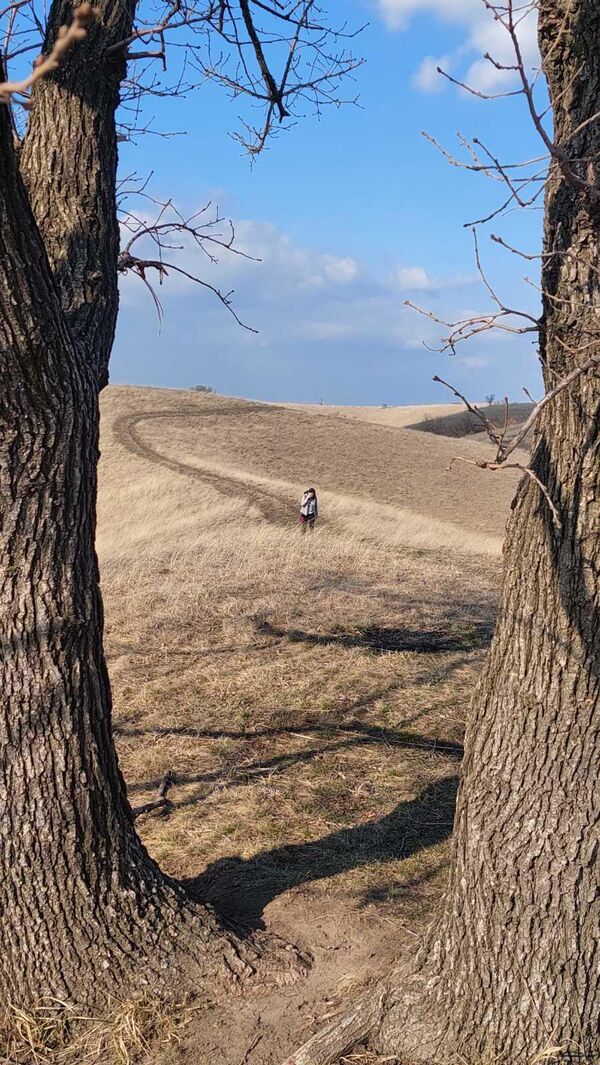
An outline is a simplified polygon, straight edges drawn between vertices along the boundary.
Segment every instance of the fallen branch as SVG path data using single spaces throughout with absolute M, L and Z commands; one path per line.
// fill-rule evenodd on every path
M 171 771 L 167 771 L 158 789 L 157 798 L 141 806 L 131 808 L 134 818 L 157 809 L 165 806 L 169 804 L 168 793 L 169 789 L 175 782 L 175 778 Z

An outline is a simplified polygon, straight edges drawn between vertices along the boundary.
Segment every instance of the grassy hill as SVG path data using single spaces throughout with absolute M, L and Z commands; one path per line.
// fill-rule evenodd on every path
M 429 418 L 436 418 L 454 414 L 462 410 L 462 404 L 456 403 L 403 406 L 351 406 L 320 404 L 285 404 L 279 405 L 289 409 L 314 414 L 340 417 L 362 421 L 367 421 L 375 424 L 392 426 L 398 428 L 405 427 L 417 420 Z
M 117 433 L 125 446 L 164 468 L 177 469 L 178 462 L 183 476 L 194 465 L 206 484 L 211 479 L 229 499 L 240 495 L 251 505 L 259 505 L 264 494 L 273 501 L 288 501 L 288 519 L 307 483 L 315 483 L 329 516 L 339 507 L 355 511 L 359 524 L 372 505 L 371 516 L 381 517 L 376 505 L 392 505 L 394 520 L 425 522 L 440 545 L 457 533 L 457 528 L 438 529 L 438 521 L 457 527 L 461 545 L 472 541 L 477 551 L 484 549 L 485 539 L 475 543 L 478 533 L 496 538 L 495 551 L 516 482 L 514 471 L 494 476 L 460 461 L 454 462 L 457 456 L 473 461 L 492 454 L 486 441 L 456 441 L 404 429 L 326 415 L 316 418 L 306 411 L 172 390 L 116 389 L 108 394 L 105 418 L 118 417 Z
M 501 537 L 516 479 L 510 474 L 491 475 L 451 458 L 479 458 L 483 445 L 366 421 L 179 391 L 111 387 L 104 393 L 98 548 L 101 561 L 117 744 L 132 803 L 139 809 L 154 801 L 166 773 L 171 775 L 167 802 L 139 815 L 137 823 L 148 848 L 170 874 L 191 879 L 202 896 L 246 921 L 258 921 L 309 949 L 315 959 L 312 973 L 302 985 L 240 1004 L 234 1011 L 212 1002 L 180 1032 L 182 1044 L 152 1051 L 149 1061 L 239 1064 L 258 1033 L 261 1037 L 247 1057 L 248 1065 L 276 1065 L 347 994 L 388 966 L 399 949 L 408 949 L 428 919 L 444 885 L 465 714 L 492 630 L 498 589 Z M 308 482 L 319 490 L 322 518 L 315 535 L 300 536 L 296 521 L 297 499 Z
M 461 438 L 470 435 L 479 434 L 485 436 L 485 430 L 480 419 L 474 414 L 468 410 L 464 409 L 450 413 L 433 414 L 428 411 L 422 419 L 410 425 L 412 429 L 449 437 Z M 508 439 L 520 429 L 533 409 L 533 403 L 509 403 L 507 434 Z M 501 429 L 504 425 L 506 417 L 506 411 L 503 404 L 496 404 L 490 405 L 485 404 L 480 407 L 489 421 L 495 426 Z

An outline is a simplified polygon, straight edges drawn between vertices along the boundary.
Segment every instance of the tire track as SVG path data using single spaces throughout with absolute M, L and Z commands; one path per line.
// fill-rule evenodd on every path
M 236 407 L 211 405 L 210 410 L 201 411 L 196 407 L 183 408 L 176 411 L 169 409 L 118 416 L 113 424 L 113 436 L 127 451 L 175 472 L 209 485 L 224 496 L 244 499 L 259 511 L 262 517 L 270 523 L 287 527 L 297 519 L 297 506 L 284 497 L 268 489 L 243 479 L 221 475 L 200 466 L 191 466 L 163 454 L 145 442 L 138 432 L 138 427 L 145 421 L 201 418 L 216 414 L 221 415 L 238 416 L 240 412 Z M 244 413 L 264 410 L 264 406 L 244 404 Z

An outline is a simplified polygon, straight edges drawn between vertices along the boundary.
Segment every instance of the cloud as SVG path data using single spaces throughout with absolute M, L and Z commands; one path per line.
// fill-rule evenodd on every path
M 430 56 L 425 57 L 414 74 L 412 80 L 413 87 L 423 92 L 430 93 L 438 93 L 443 91 L 447 86 L 447 82 L 439 73 L 438 68 L 443 69 L 450 74 L 454 64 L 453 57 L 449 55 L 445 55 L 437 58 Z
M 317 400 L 323 394 L 332 402 L 418 402 L 436 394 L 430 379 L 434 373 L 447 374 L 447 357 L 427 350 L 437 348 L 444 328 L 404 305 L 408 296 L 446 321 L 488 309 L 488 300 L 472 275 L 440 271 L 423 262 L 397 261 L 378 267 L 335 248 L 316 248 L 296 240 L 268 222 L 236 219 L 237 245 L 260 262 L 224 252 L 219 262 L 213 265 L 197 246 L 189 242 L 177 255 L 176 264 L 226 293 L 232 290 L 235 311 L 244 322 L 259 330 L 258 334 L 241 329 L 214 295 L 181 275 L 171 274 L 158 290 L 165 313 L 160 335 L 150 295 L 139 279 L 127 274 L 121 281 L 122 305 L 112 371 L 115 380 L 186 387 L 201 381 L 227 393 L 273 399 Z M 536 388 L 535 359 L 531 358 L 532 371 L 524 370 L 531 346 L 520 338 L 485 333 L 453 361 L 453 384 L 468 392 L 474 374 L 485 382 L 479 388 L 504 394 L 509 373 L 519 385 Z
M 488 367 L 490 364 L 490 360 L 486 358 L 478 356 L 465 356 L 457 359 L 459 364 L 472 369 L 480 369 Z
M 351 258 L 339 258 L 329 255 L 323 255 L 326 276 L 332 281 L 342 283 L 347 283 L 354 280 L 358 276 L 359 270 L 359 266 L 355 259 Z
M 393 263 L 384 271 L 377 271 L 353 257 L 300 245 L 270 223 L 237 219 L 235 223 L 236 246 L 245 256 L 224 252 L 218 263 L 212 265 L 200 248 L 189 240 L 174 260 L 182 269 L 226 293 L 233 289 L 233 306 L 243 321 L 260 330 L 259 340 L 241 334 L 215 297 L 181 274 L 171 272 L 157 291 L 165 309 L 165 319 L 193 308 L 207 333 L 217 332 L 223 337 L 231 327 L 237 343 L 249 343 L 283 350 L 302 341 L 308 343 L 335 344 L 351 340 L 368 345 L 378 344 L 407 350 L 425 342 L 434 343 L 439 331 L 435 325 L 404 306 L 404 300 L 414 294 L 425 294 L 436 303 L 436 311 L 452 312 L 464 287 L 473 285 L 477 278 L 463 274 L 434 275 L 422 264 Z M 127 275 L 121 280 L 122 304 L 131 317 L 150 312 L 147 290 L 134 275 Z
M 471 20 L 478 15 L 482 6 L 481 0 L 376 0 L 376 5 L 386 25 L 392 30 L 405 30 L 414 14 L 433 14 L 447 21 L 462 21 Z
M 476 274 L 455 274 L 444 276 L 432 276 L 423 266 L 413 266 L 397 265 L 388 276 L 388 282 L 400 292 L 408 295 L 412 293 L 427 292 L 438 295 L 446 290 L 456 291 L 477 284 L 478 278 Z
M 426 270 L 420 266 L 399 266 L 395 271 L 393 276 L 399 287 L 414 291 L 430 291 L 434 286 L 433 282 Z
M 515 81 L 515 72 L 508 70 L 500 70 L 484 57 L 488 53 L 502 66 L 512 66 L 515 62 L 513 46 L 510 37 L 499 21 L 494 19 L 480 0 L 373 0 L 386 26 L 393 32 L 406 30 L 415 16 L 422 15 L 432 16 L 463 29 L 465 37 L 451 53 L 437 57 L 428 55 L 423 58 L 413 77 L 413 86 L 423 92 L 440 92 L 449 84 L 437 71 L 438 66 L 480 92 L 491 94 L 503 90 Z M 526 68 L 531 69 L 539 65 L 536 12 L 533 7 L 520 21 L 518 27 L 519 42 Z

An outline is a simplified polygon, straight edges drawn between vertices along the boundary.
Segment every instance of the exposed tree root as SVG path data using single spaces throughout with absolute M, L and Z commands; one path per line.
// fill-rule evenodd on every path
M 344 1054 L 365 1040 L 379 1025 L 383 1015 L 388 994 L 388 986 L 384 983 L 380 983 L 366 992 L 357 999 L 349 1010 L 326 1026 L 286 1060 L 282 1065 L 333 1065 Z
M 241 991 L 290 986 L 307 975 L 311 968 L 313 959 L 310 954 L 293 944 L 272 933 L 252 930 L 243 930 L 242 934 L 238 934 L 238 930 L 232 929 L 226 933 L 226 947 L 215 944 L 218 956 L 222 954 L 226 976 L 226 983 Z

